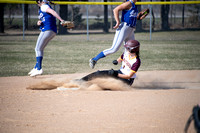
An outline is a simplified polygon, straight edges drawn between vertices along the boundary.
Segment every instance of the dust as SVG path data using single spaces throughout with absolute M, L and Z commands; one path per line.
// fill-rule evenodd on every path
M 112 78 L 106 77 L 108 78 L 96 78 L 90 81 L 86 81 L 74 79 L 68 81 L 50 80 L 43 81 L 29 86 L 25 89 L 34 90 L 51 90 L 59 88 L 68 88 L 68 90 L 71 88 L 78 88 L 75 90 L 81 90 L 98 91 L 103 90 L 120 91 L 128 91 L 134 88 L 132 88 L 132 87 L 119 80 Z
M 38 82 L 40 83 L 33 84 L 27 87 L 26 89 L 33 90 L 52 90 L 57 88 L 57 87 L 62 85 L 64 83 L 62 82 L 61 82 L 53 80 L 45 80 L 47 81 Z
M 134 88 L 132 88 L 132 87 L 126 84 L 120 80 L 119 80 L 112 78 L 98 78 L 94 79 L 88 82 L 91 83 L 93 86 L 96 85 L 102 90 L 106 90 L 121 91 L 127 91 Z M 91 85 L 90 87 L 92 87 Z

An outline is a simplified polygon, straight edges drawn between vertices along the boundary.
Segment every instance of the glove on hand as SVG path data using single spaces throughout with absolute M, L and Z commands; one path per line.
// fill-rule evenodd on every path
M 116 65 L 118 65 L 118 61 L 117 60 L 113 60 L 113 64 Z
M 112 69 L 108 71 L 108 75 L 116 77 L 118 77 L 118 71 L 116 71 Z
M 62 21 L 60 24 L 64 27 L 68 29 L 74 28 L 74 23 L 71 21 Z
M 141 20 L 145 18 L 149 13 L 149 9 L 147 9 L 149 8 L 145 9 L 138 13 L 137 18 L 137 20 Z

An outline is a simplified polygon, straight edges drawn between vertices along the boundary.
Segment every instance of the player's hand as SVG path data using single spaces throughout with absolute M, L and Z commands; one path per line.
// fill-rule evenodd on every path
M 108 71 L 108 73 L 109 75 L 114 77 L 118 77 L 118 71 L 116 71 L 112 69 Z
M 118 61 L 117 60 L 113 60 L 113 64 L 116 65 L 118 65 Z
M 40 20 L 38 20 L 37 24 L 39 27 L 42 23 L 42 21 Z
M 117 22 L 115 26 L 112 28 L 117 29 L 119 27 L 120 23 Z

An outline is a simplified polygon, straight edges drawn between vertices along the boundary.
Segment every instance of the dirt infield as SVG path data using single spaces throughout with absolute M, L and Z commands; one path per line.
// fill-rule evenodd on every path
M 80 78 L 86 75 L 85 73 L 79 74 L 44 75 L 33 78 L 27 76 L 17 77 L 0 77 L 0 133 L 7 133 L 68 133 L 148 133 L 180 133 L 184 131 L 185 124 L 191 113 L 193 106 L 200 103 L 200 70 L 185 70 L 181 71 L 142 71 L 138 72 L 138 77 L 131 88 L 127 88 L 126 86 L 119 85 L 120 82 L 109 80 L 105 81 L 99 80 L 89 84 L 94 86 L 89 89 L 86 88 L 78 90 L 58 90 L 54 88 L 45 90 L 36 90 L 27 89 L 25 88 L 47 82 L 58 86 L 63 86 L 63 83 L 70 83 L 71 80 Z M 195 133 L 193 122 L 192 121 L 187 133 Z M 111 90 L 119 90 L 117 91 L 100 91 L 102 88 L 111 88 Z M 99 81 L 104 82 L 103 86 L 99 85 Z

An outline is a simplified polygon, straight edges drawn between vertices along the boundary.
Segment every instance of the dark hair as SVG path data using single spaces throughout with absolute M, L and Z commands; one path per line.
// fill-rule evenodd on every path
M 138 57 L 140 57 L 140 52 L 138 50 L 136 53 L 137 58 Z
M 56 4 L 50 1 L 52 0 L 48 0 L 50 4 L 51 4 L 55 5 Z M 36 1 L 37 5 L 38 3 L 38 1 L 40 1 L 40 3 L 44 1 L 42 0 L 37 0 Z
M 36 0 L 37 5 L 38 3 L 38 1 L 40 1 L 40 4 L 43 0 Z
M 140 52 L 138 51 L 133 51 L 135 50 L 131 51 L 128 52 L 132 53 L 135 53 L 138 58 L 140 56 Z

